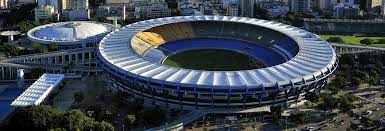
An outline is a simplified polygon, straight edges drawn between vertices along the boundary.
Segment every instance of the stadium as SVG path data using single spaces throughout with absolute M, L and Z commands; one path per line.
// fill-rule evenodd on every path
M 302 29 L 276 22 L 250 18 L 226 16 L 181 16 L 175 17 L 152 19 L 131 24 L 114 31 L 104 37 L 97 48 L 96 54 L 99 64 L 104 70 L 112 89 L 130 92 L 134 98 L 140 98 L 148 105 L 157 105 L 161 107 L 189 110 L 204 108 L 253 108 L 265 106 L 279 105 L 288 106 L 302 100 L 307 92 L 318 91 L 324 86 L 329 75 L 333 73 L 338 65 L 336 54 L 330 44 L 322 40 L 316 35 Z

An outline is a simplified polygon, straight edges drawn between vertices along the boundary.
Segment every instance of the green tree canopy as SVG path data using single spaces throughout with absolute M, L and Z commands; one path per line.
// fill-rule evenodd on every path
M 339 89 L 343 89 L 347 87 L 348 83 L 346 79 L 344 79 L 346 78 L 340 75 L 336 75 L 332 82 L 333 82 L 334 86 Z
M 14 56 L 18 55 L 20 51 L 20 50 L 19 46 L 15 45 L 0 45 L 0 52 L 6 52 L 10 54 L 8 55 Z
M 360 85 L 362 82 L 362 80 L 360 78 L 356 77 L 352 77 L 351 82 L 352 86 L 356 87 Z
M 324 103 L 323 105 L 326 110 L 332 110 L 336 108 L 337 108 L 338 104 L 338 98 L 330 97 L 325 97 L 322 99 Z
M 284 110 L 283 106 L 279 105 L 277 106 L 271 106 L 270 108 L 270 112 L 271 112 L 273 116 L 278 117 L 280 117 L 284 111 Z
M 10 118 L 9 122 L 4 125 L 4 130 L 16 130 L 14 131 L 23 130 L 35 130 L 40 131 L 49 130 L 56 131 L 71 130 L 69 131 L 76 130 L 87 130 L 108 131 L 112 131 L 114 130 L 112 125 L 104 121 L 100 122 L 96 122 L 93 118 L 87 117 L 84 113 L 79 110 L 73 110 L 66 112 L 61 112 L 56 108 L 50 106 L 42 105 L 32 105 L 34 106 L 29 106 L 21 108 L 15 111 L 15 112 Z
M 128 115 L 124 118 L 125 123 L 128 124 L 133 124 L 136 120 L 136 119 L 135 115 L 130 114 Z
M 374 40 L 369 38 L 364 38 L 366 39 L 360 40 L 360 42 L 361 44 L 368 45 L 374 44 L 376 42 Z
M 24 108 L 21 108 L 14 113 L 10 119 L 9 123 L 6 127 L 10 130 L 18 129 L 21 130 L 44 130 L 53 128 L 58 125 L 52 122 L 61 117 L 60 116 L 60 111 L 56 108 L 54 108 L 50 106 L 43 105 L 41 106 L 28 106 Z
M 147 123 L 152 124 L 161 124 L 162 121 L 166 116 L 161 109 L 150 109 L 152 110 L 147 110 L 143 112 L 139 115 L 142 119 L 143 120 Z
M 365 72 L 358 70 L 353 70 L 352 73 L 352 77 L 355 77 L 360 79 L 364 82 L 368 82 L 369 80 L 369 75 Z
M 313 91 L 314 92 L 310 92 L 305 95 L 305 99 L 311 102 L 318 102 L 319 98 L 320 98 L 318 94 L 317 93 Z
M 305 124 L 307 121 L 307 115 L 309 115 L 305 112 L 300 112 L 296 114 L 291 114 L 290 117 L 295 123 L 301 124 Z
M 47 46 L 47 50 L 50 52 L 53 51 L 57 51 L 58 49 L 58 45 L 55 43 L 51 43 Z
M 25 33 L 32 29 L 33 28 L 37 26 L 36 24 L 31 21 L 25 20 L 26 21 L 22 21 L 18 23 L 17 23 L 16 27 L 18 27 L 20 31 Z
M 271 20 L 272 19 L 270 15 L 266 9 L 260 8 L 255 8 L 254 12 L 256 13 L 254 13 L 256 17 L 257 18 L 268 20 Z
M 345 64 L 351 66 L 354 64 L 354 59 L 353 55 L 349 54 L 343 54 L 339 59 L 341 64 Z
M 330 42 L 343 43 L 344 43 L 343 39 L 339 37 L 329 37 L 326 41 Z

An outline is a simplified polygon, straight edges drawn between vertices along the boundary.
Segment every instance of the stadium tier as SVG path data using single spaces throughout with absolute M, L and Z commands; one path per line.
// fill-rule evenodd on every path
M 110 84 L 113 89 L 129 92 L 135 97 L 142 98 L 147 105 L 158 105 L 162 107 L 177 108 L 188 110 L 200 108 L 220 107 L 235 108 L 245 108 L 275 105 L 282 105 L 287 106 L 300 101 L 307 92 L 318 91 L 324 86 L 328 77 L 337 67 L 336 55 L 331 45 L 322 40 L 318 36 L 306 31 L 292 26 L 270 21 L 241 17 L 219 16 L 179 16 L 142 21 L 128 25 L 109 34 L 101 41 L 97 50 L 97 58 L 100 64 L 105 70 Z M 220 49 L 229 50 L 244 54 L 253 58 L 263 65 L 262 68 L 246 70 L 233 70 L 229 71 L 213 70 L 197 70 L 168 66 L 163 63 L 168 57 L 184 51 L 197 49 Z

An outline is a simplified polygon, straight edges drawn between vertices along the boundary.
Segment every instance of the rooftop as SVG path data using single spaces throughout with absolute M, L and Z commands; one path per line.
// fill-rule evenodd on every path
M 64 79 L 65 76 L 62 74 L 44 74 L 29 87 L 16 99 L 11 103 L 11 106 L 23 107 L 25 106 L 34 105 L 38 105 L 42 102 L 44 101 L 44 100 L 53 89 L 58 86 L 60 82 Z
M 71 21 L 69 22 L 62 22 L 44 25 L 32 29 L 28 32 L 28 36 L 32 41 L 45 44 L 53 43 L 62 44 L 66 43 L 68 44 L 72 44 L 87 43 L 99 41 L 102 38 L 108 33 L 114 30 L 115 28 L 113 25 L 104 23 L 100 23 L 91 21 Z

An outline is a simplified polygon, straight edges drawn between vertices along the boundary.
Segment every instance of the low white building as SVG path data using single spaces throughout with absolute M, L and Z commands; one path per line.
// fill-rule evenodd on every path
M 105 19 L 110 16 L 115 16 L 123 19 L 124 21 L 127 17 L 126 10 L 126 6 L 124 5 L 102 5 L 104 6 L 99 6 L 96 11 L 95 16 L 96 18 Z
M 135 17 L 135 18 L 139 19 L 144 17 L 145 18 L 155 18 L 166 17 L 170 17 L 171 15 L 171 9 L 169 9 L 167 3 L 163 2 L 157 2 L 153 3 L 149 3 L 149 4 L 136 7 L 135 8 L 135 13 L 134 11 Z

